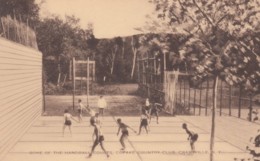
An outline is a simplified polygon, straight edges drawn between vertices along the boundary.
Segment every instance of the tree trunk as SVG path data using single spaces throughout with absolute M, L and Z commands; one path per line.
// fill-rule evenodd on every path
M 112 51 L 112 61 L 110 73 L 112 76 L 113 73 L 115 61 L 115 57 L 116 53 L 115 55 L 116 51 L 114 54 Z
M 133 59 L 132 68 L 131 75 L 131 79 L 133 79 L 135 68 L 136 63 L 137 49 L 134 49 L 133 47 L 133 55 L 134 53 Z
M 214 161 L 214 147 L 215 131 L 215 112 L 217 105 L 217 96 L 218 82 L 218 78 L 219 80 L 218 76 L 215 76 L 214 80 L 213 93 L 213 102 L 212 117 L 211 133 L 210 144 L 210 161 Z
M 123 42 L 122 51 L 122 58 L 124 61 L 125 49 L 125 38 L 123 38 Z
M 134 38 L 132 35 L 132 42 L 131 42 L 133 54 L 134 54 L 133 57 L 132 68 L 131 75 L 131 79 L 133 79 L 135 69 L 136 59 L 137 52 L 137 48 L 135 48 L 134 43 Z

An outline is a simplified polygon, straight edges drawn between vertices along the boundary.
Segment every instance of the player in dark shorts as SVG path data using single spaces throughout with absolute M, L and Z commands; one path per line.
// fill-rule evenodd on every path
M 195 151 L 195 147 L 194 143 L 196 142 L 198 138 L 198 134 L 195 133 L 189 130 L 188 129 L 187 124 L 185 123 L 183 123 L 182 127 L 186 132 L 188 135 L 188 139 L 190 142 L 190 144 L 192 151 Z
M 90 125 L 94 126 L 95 123 L 99 124 L 101 127 L 101 122 L 99 118 L 99 113 L 95 113 L 95 115 L 90 117 Z
M 109 155 L 107 151 L 106 151 L 104 147 L 104 142 L 103 144 L 104 140 L 104 137 L 101 131 L 101 130 L 100 126 L 96 123 L 94 123 L 93 126 L 94 126 L 94 130 L 95 140 L 92 146 L 91 151 L 88 157 L 90 158 L 92 155 L 97 145 L 100 144 L 102 150 L 103 150 L 107 157 L 109 157 Z
M 129 135 L 128 129 L 127 128 L 131 129 L 132 131 L 136 133 L 136 131 L 129 126 L 123 123 L 120 118 L 118 120 L 117 118 L 117 123 L 119 127 L 118 130 L 117 135 L 119 135 L 120 129 L 122 133 L 120 138 L 120 142 L 122 146 L 121 150 L 125 150 L 125 142 L 124 144 L 125 138 L 126 140 Z
M 148 115 L 147 117 L 146 113 L 142 113 L 140 123 L 139 131 L 138 135 L 142 134 L 141 133 L 142 128 L 144 127 L 146 131 L 147 135 L 148 133 Z
M 64 132 L 66 127 L 68 127 L 71 135 L 72 135 L 71 128 L 72 122 L 71 121 L 72 119 L 76 121 L 72 116 L 67 109 L 64 111 L 64 120 L 63 131 L 63 135 L 64 137 Z
M 161 104 L 155 103 L 151 106 L 150 113 L 150 118 L 149 122 L 150 124 L 153 115 L 155 115 L 156 116 L 157 124 L 160 122 L 158 122 L 159 118 L 159 114 L 160 110 L 158 106 Z

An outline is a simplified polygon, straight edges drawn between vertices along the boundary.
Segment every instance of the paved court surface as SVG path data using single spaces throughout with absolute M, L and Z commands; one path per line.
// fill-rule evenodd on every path
M 129 139 L 126 144 L 127 148 L 125 151 L 120 151 L 119 136 L 116 135 L 117 131 L 116 117 L 107 116 L 102 119 L 102 129 L 105 136 L 105 147 L 110 154 L 110 158 L 106 158 L 100 147 L 97 147 L 91 159 L 86 157 L 91 149 L 93 129 L 88 122 L 89 118 L 85 116 L 83 124 L 74 122 L 72 129 L 73 133 L 72 137 L 67 130 L 64 138 L 62 135 L 62 129 L 63 117 L 40 117 L 12 149 L 3 161 L 83 161 L 87 160 L 96 161 L 108 160 L 115 161 L 155 161 L 159 160 L 168 161 L 209 161 L 209 155 L 210 127 L 211 117 L 188 116 L 166 117 L 160 118 L 159 125 L 153 120 L 150 126 L 150 132 L 148 135 L 144 132 L 139 136 L 130 131 Z M 216 122 L 217 122 L 216 133 L 217 137 L 215 140 L 215 161 L 232 161 L 236 158 L 250 158 L 249 154 L 245 151 L 245 147 L 250 144 L 249 139 L 258 129 L 259 125 L 235 118 L 231 117 L 217 117 Z M 187 140 L 187 135 L 181 127 L 183 122 L 187 123 L 189 128 L 193 131 L 199 133 L 199 138 L 196 144 L 196 152 L 191 154 L 189 143 Z M 123 117 L 122 121 L 137 130 L 139 125 L 139 117 Z

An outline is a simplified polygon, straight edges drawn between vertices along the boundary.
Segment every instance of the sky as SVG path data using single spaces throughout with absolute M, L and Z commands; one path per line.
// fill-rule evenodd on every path
M 141 33 L 133 28 L 135 28 L 144 26 L 146 19 L 146 15 L 153 13 L 154 6 L 147 1 L 149 0 L 44 0 L 45 1 L 41 6 L 40 13 L 41 17 L 48 17 L 52 14 L 58 15 L 62 17 L 66 15 L 74 15 L 82 21 L 80 23 L 82 28 L 87 29 L 88 23 L 92 23 L 94 27 L 94 34 L 96 38 L 110 38 L 118 36 L 126 36 Z

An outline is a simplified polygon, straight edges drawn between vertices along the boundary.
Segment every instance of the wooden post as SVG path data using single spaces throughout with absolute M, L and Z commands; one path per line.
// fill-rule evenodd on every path
M 252 121 L 252 117 L 253 103 L 252 99 L 253 100 L 252 94 L 249 95 L 250 99 L 249 97 L 250 101 L 249 112 L 249 121 Z
M 230 84 L 229 89 L 229 116 L 233 115 L 232 114 L 231 112 L 232 98 L 232 87 Z
M 184 94 L 184 98 L 183 96 L 184 102 L 185 104 L 186 100 L 186 84 L 185 79 L 183 78 L 183 82 L 184 86 L 183 84 L 184 89 L 184 93 L 183 91 Z M 184 78 L 185 76 L 183 75 Z
M 140 62 L 138 58 L 137 63 L 137 71 L 138 69 L 137 74 L 138 78 L 137 79 L 138 84 L 140 84 L 140 63 L 139 65 Z
M 182 83 L 180 79 L 180 103 L 182 103 L 182 96 L 181 87 Z
M 73 111 L 75 108 L 75 85 L 76 81 L 75 78 L 76 74 L 75 76 L 75 58 L 73 57 L 72 67 L 73 69 L 72 68 L 73 76 Z
M 96 64 L 94 60 L 93 65 L 93 80 L 95 81 L 96 80 L 95 69 L 96 68 L 95 65 Z
M 214 79 L 213 92 L 213 101 L 212 116 L 211 132 L 210 143 L 210 161 L 214 161 L 214 152 L 215 136 L 215 112 L 217 105 L 217 92 L 218 80 L 219 80 L 217 75 Z
M 238 111 L 239 109 L 238 114 L 238 118 L 242 117 L 241 116 L 241 97 L 242 89 L 240 85 L 239 88 L 239 107 Z
M 89 67 L 90 67 L 89 64 L 89 58 L 88 56 L 87 63 L 87 106 L 89 106 L 89 70 L 90 72 Z
M 175 110 L 177 106 L 177 102 L 178 98 L 177 100 L 178 94 L 177 96 L 177 91 L 176 89 L 175 96 Z M 176 82 L 176 86 L 177 88 L 177 84 Z
M 207 81 L 206 94 L 206 101 L 205 112 L 206 117 L 207 115 L 208 101 L 208 97 L 209 85 L 209 77 L 207 77 Z
M 222 108 L 223 94 L 223 83 L 222 85 L 223 81 L 221 81 L 220 88 L 221 88 L 220 93 L 220 116 L 222 116 Z
M 156 57 L 154 55 L 154 73 L 153 71 L 154 76 L 153 74 L 154 79 L 154 83 L 157 84 L 157 79 L 156 66 Z
M 3 21 L 4 21 L 4 17 L 0 17 L 1 22 L 2 26 L 3 32 L 4 37 L 7 38 L 5 27 Z
M 44 67 L 42 64 L 42 87 L 43 101 L 42 103 L 43 107 L 43 112 L 47 111 L 46 110 L 46 106 L 45 101 L 46 101 L 45 96 L 45 78 Z
M 190 91 L 191 87 L 190 89 L 190 83 L 188 89 L 189 89 L 188 92 L 188 99 L 189 111 L 190 109 Z
M 72 61 L 70 59 L 69 64 L 69 80 L 72 80 L 72 77 L 71 79 L 72 75 Z
M 26 45 L 30 46 L 29 45 L 29 35 L 28 37 L 29 33 L 29 24 L 28 19 L 27 17 L 26 24 Z
M 193 103 L 194 107 L 193 105 L 194 109 L 194 114 L 195 116 L 196 108 L 196 88 L 194 88 L 194 102 Z
M 201 115 L 201 105 L 202 91 L 202 82 L 200 86 L 200 91 L 199 104 L 199 115 Z
M 83 68 L 81 63 L 79 63 L 80 71 L 80 94 L 82 94 L 82 78 L 83 72 L 82 68 Z
M 143 83 L 145 86 L 146 82 L 146 78 L 145 74 L 146 76 L 145 71 L 145 61 L 143 59 L 142 63 L 143 67 L 143 74 L 142 72 L 143 79 Z

